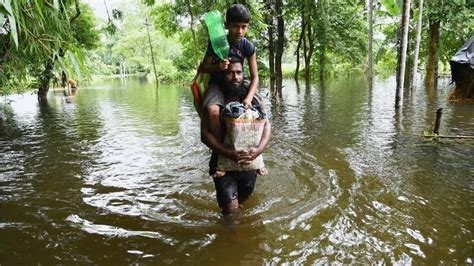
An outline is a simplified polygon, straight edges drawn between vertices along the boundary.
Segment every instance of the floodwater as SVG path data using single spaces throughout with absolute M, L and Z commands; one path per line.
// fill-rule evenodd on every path
M 450 139 L 426 142 L 421 135 L 424 129 L 433 125 L 437 107 L 444 107 L 441 128 L 442 135 L 474 135 L 474 106 L 446 104 L 447 82 L 442 82 L 439 91 L 428 93 L 421 88 L 405 93 L 402 108 L 394 111 L 394 79 L 377 80 L 372 90 L 367 89 L 362 80 L 349 78 L 298 88 L 293 81 L 286 81 L 280 100 L 274 99 L 267 89 L 263 88 L 273 126 L 272 141 L 263 156 L 270 175 L 258 178 L 255 193 L 231 221 L 222 218 L 216 203 L 213 182 L 207 174 L 209 151 L 200 141 L 199 120 L 193 108 L 190 92 L 186 86 L 161 86 L 158 90 L 144 80 L 106 80 L 81 87 L 75 96 L 51 90 L 47 107 L 38 105 L 35 95 L 28 94 L 4 97 L 0 101 L 0 207 L 0 265 L 34 264 L 203 264 L 226 265 L 360 263 L 436 264 L 440 263 L 473 264 L 474 257 L 474 141 Z

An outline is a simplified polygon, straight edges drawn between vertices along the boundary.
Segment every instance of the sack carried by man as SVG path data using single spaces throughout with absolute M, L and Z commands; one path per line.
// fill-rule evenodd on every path
M 223 115 L 226 128 L 226 135 L 223 144 L 228 148 L 236 150 L 246 150 L 250 148 L 258 146 L 262 137 L 264 128 L 267 120 L 265 115 L 255 108 L 249 109 L 246 110 L 243 105 L 237 102 L 232 102 L 227 105 L 223 112 Z M 240 164 L 224 156 L 219 156 L 217 168 L 222 171 L 246 171 L 264 168 L 264 164 L 262 155 L 260 155 L 249 164 Z

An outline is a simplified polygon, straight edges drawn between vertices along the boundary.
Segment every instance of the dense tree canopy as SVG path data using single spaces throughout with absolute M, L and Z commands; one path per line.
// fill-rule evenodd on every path
M 0 0 L 0 93 L 10 93 L 19 89 L 30 87 L 37 88 L 48 79 L 42 80 L 48 67 L 48 60 L 52 61 L 52 75 L 64 70 L 71 76 L 84 79 L 83 69 L 89 69 L 92 74 L 150 74 L 153 68 L 151 60 L 150 44 L 153 48 L 159 80 L 169 82 L 179 79 L 189 79 L 204 54 L 208 40 L 206 26 L 201 22 L 205 13 L 211 10 L 225 11 L 234 1 L 188 0 L 164 1 L 145 0 L 141 1 L 123 1 L 111 11 L 106 21 L 96 20 L 89 7 L 74 0 Z M 291 76 L 296 71 L 310 79 L 319 78 L 337 73 L 363 72 L 366 66 L 368 36 L 367 31 L 367 7 L 365 1 L 336 0 L 260 1 L 237 1 L 248 6 L 252 17 L 247 37 L 257 46 L 257 57 L 261 75 L 274 77 L 274 71 L 281 67 L 279 75 Z M 447 1 L 436 0 L 425 3 L 420 59 L 422 67 L 429 57 L 430 27 L 434 22 L 439 22 L 439 61 L 445 67 L 450 58 L 463 43 L 473 35 L 474 21 L 472 1 L 464 0 Z M 376 73 L 385 72 L 394 74 L 397 60 L 396 54 L 399 43 L 401 0 L 374 0 L 374 60 Z M 414 33 L 418 16 L 418 1 L 412 1 L 408 53 L 409 58 L 413 56 L 415 38 Z M 149 22 L 151 43 L 148 42 L 146 21 Z
M 0 6 L 0 23 L 2 27 L 0 33 L 0 91 L 4 93 L 21 90 L 30 87 L 37 87 L 43 77 L 48 61 L 59 61 L 62 69 L 75 69 L 76 73 L 80 74 L 80 69 L 83 64 L 82 52 L 87 49 L 93 49 L 97 47 L 99 39 L 98 33 L 95 29 L 95 17 L 89 7 L 78 2 L 65 0 L 37 1 L 17 0 L 19 1 L 3 0 Z M 49 66 L 54 67 L 54 64 Z

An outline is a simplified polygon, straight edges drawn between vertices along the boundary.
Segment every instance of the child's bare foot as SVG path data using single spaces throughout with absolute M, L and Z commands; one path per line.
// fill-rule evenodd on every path
M 216 170 L 216 172 L 211 176 L 214 178 L 220 177 L 224 176 L 226 172 L 224 171 Z
M 260 169 L 258 169 L 256 170 L 257 174 L 263 176 L 267 175 L 268 173 L 268 169 L 264 167 Z

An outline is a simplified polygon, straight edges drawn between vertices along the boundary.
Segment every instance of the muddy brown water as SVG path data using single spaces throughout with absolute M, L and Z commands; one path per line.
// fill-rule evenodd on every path
M 213 184 L 207 173 L 208 149 L 200 143 L 199 120 L 193 108 L 190 92 L 186 86 L 162 85 L 158 90 L 144 80 L 130 78 L 100 81 L 81 87 L 75 96 L 51 90 L 47 107 L 38 105 L 35 95 L 27 94 L 2 97 L 0 106 L 0 265 L 34 264 L 184 264 L 255 265 L 273 263 L 317 264 L 332 263 L 474 263 L 474 141 L 450 140 L 426 141 L 420 136 L 425 127 L 432 127 L 437 107 L 444 108 L 440 132 L 447 135 L 474 135 L 474 106 L 450 105 L 445 100 L 448 90 L 447 82 L 442 82 L 439 91 L 428 93 L 421 88 L 405 93 L 402 109 L 394 111 L 394 79 L 377 80 L 372 91 L 366 88 L 363 81 L 356 78 L 328 81 L 323 88 L 319 84 L 297 87 L 293 81 L 286 81 L 281 100 L 273 100 L 270 92 L 263 87 L 273 127 L 272 140 L 263 157 L 271 174 L 257 179 L 256 191 L 231 223 L 222 218 L 216 203 Z

